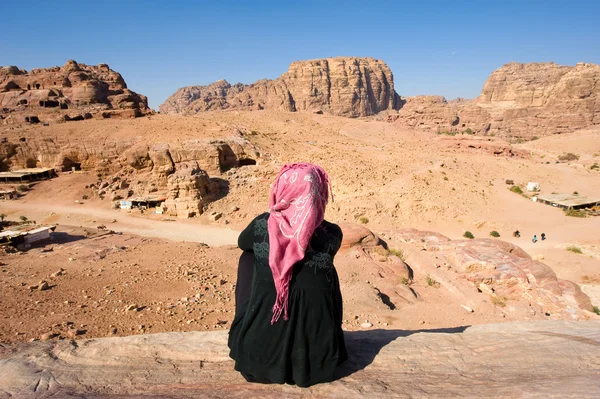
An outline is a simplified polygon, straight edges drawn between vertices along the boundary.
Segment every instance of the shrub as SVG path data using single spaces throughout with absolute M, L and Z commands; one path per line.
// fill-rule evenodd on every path
M 398 249 L 388 249 L 388 254 L 394 255 L 401 259 L 401 260 L 405 261 L 406 257 L 406 256 L 403 251 L 404 250 Z
M 591 167 L 590 165 L 590 169 L 593 170 L 600 170 L 600 166 L 596 161 Z
M 25 185 L 22 184 L 17 187 L 17 190 L 21 192 L 25 192 L 29 190 L 29 188 Z
M 566 216 L 575 217 L 585 218 L 587 215 L 585 211 L 583 210 L 579 210 L 571 208 L 570 208 L 566 210 L 565 213 Z
M 492 303 L 497 306 L 500 307 L 505 307 L 507 298 L 503 296 L 492 296 L 491 299 Z
M 465 133 L 469 134 L 470 135 L 474 134 L 474 133 L 471 128 L 467 128 L 465 131 Z
M 439 286 L 440 284 L 429 275 L 427 275 L 425 280 L 427 285 L 430 286 L 440 287 Z
M 443 180 L 448 181 L 449 180 L 447 176 L 444 176 Z
M 400 279 L 400 283 L 403 285 L 408 285 L 412 284 L 412 281 L 409 279 L 405 277 L 404 277 Z
M 20 219 L 22 223 L 26 223 L 28 222 L 28 218 L 25 216 L 20 216 L 19 219 Z
M 540 138 L 536 136 L 533 136 L 531 139 L 532 141 L 537 140 Z
M 558 158 L 559 161 L 574 161 L 579 159 L 579 155 L 572 153 L 567 153 L 560 155 Z
M 517 144 L 521 144 L 523 143 L 523 139 L 521 138 L 517 138 L 516 142 Z
M 510 189 L 511 192 L 516 193 L 522 195 L 524 194 L 523 190 L 518 186 L 517 185 L 513 185 Z
M 463 235 L 463 237 L 470 239 L 473 239 L 474 237 L 474 235 L 469 231 L 465 231 Z
M 363 216 L 359 218 L 359 221 L 363 224 L 365 224 L 369 222 L 369 219 L 366 217 Z
M 496 231 L 495 230 L 490 232 L 490 236 L 494 237 L 498 238 L 496 237 L 500 237 L 500 234 Z
M 578 191 L 574 191 L 573 194 L 574 195 L 579 195 Z
M 595 314 L 596 313 L 598 315 L 600 315 L 600 308 L 597 306 L 593 306 L 593 310 Z
M 569 246 L 565 249 L 568 251 L 579 254 L 582 254 L 582 250 L 579 247 L 571 245 L 572 246 Z

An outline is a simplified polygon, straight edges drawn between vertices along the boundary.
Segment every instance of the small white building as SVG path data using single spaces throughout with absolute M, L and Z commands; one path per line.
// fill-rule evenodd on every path
M 527 191 L 532 192 L 538 192 L 540 191 L 540 187 L 539 183 L 535 182 L 528 182 L 527 187 Z

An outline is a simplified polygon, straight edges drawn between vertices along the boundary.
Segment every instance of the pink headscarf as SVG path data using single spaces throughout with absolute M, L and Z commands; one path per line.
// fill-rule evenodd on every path
M 269 257 L 269 263 L 274 279 L 277 295 L 273 310 L 272 325 L 276 322 L 283 312 L 284 319 L 288 320 L 288 307 L 289 285 L 294 264 L 303 259 L 315 229 L 322 223 L 328 198 L 330 182 L 327 174 L 321 167 L 309 163 L 285 164 L 276 179 L 271 192 L 270 203 L 270 216 L 268 220 L 268 228 L 270 248 Z

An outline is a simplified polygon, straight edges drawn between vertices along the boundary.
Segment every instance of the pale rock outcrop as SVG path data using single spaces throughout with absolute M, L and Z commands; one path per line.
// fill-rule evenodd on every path
M 9 122 L 24 122 L 24 115 L 33 115 L 42 120 L 81 120 L 94 113 L 107 117 L 135 117 L 150 112 L 146 97 L 129 90 L 122 76 L 105 64 L 90 66 L 70 60 L 63 66 L 58 67 L 34 69 L 28 72 L 13 66 L 0 67 L 0 115 Z
M 468 397 L 562 397 L 595 398 L 600 390 L 600 322 L 537 321 L 505 323 L 420 331 L 394 330 L 377 330 L 344 332 L 350 359 L 339 367 L 336 381 L 304 388 L 288 385 L 269 385 L 248 383 L 233 368 L 233 362 L 228 356 L 227 331 L 170 333 L 84 340 L 41 341 L 11 346 L 0 344 L 0 397 L 46 398 L 51 397 L 121 397 L 218 398 L 245 397 L 276 398 L 311 398 Z
M 215 199 L 219 193 L 219 187 L 215 182 L 211 181 L 207 173 L 199 168 L 197 161 L 179 163 L 176 171 L 168 176 L 167 181 L 167 199 L 163 205 L 167 214 L 181 218 L 187 218 L 203 214 L 203 207 L 209 202 Z
M 305 61 L 297 61 L 291 64 L 288 71 L 275 80 L 261 80 L 249 85 L 239 84 L 231 85 L 226 81 L 222 80 L 206 86 L 193 86 L 181 88 L 166 100 L 159 108 L 161 113 L 188 115 L 211 110 L 226 109 L 265 109 L 291 111 L 303 110 L 352 117 L 372 115 L 384 110 L 396 109 L 398 97 L 394 89 L 393 77 L 390 69 L 383 61 L 370 58 L 338 57 Z
M 459 278 L 470 282 L 476 287 L 485 286 L 493 298 L 502 303 L 508 300 L 521 301 L 532 303 L 539 307 L 543 312 L 550 314 L 560 313 L 573 318 L 585 318 L 593 311 L 591 301 L 581 290 L 577 284 L 566 280 L 559 279 L 551 268 L 542 262 L 534 260 L 523 250 L 516 245 L 496 239 L 451 240 L 437 233 L 406 229 L 399 232 L 393 236 L 407 243 L 416 243 L 426 251 L 435 251 L 435 256 L 440 259 L 439 263 L 446 263 L 459 273 Z
M 381 239 L 367 228 L 357 224 L 346 222 L 340 222 L 338 226 L 342 229 L 343 235 L 341 246 L 342 249 L 346 249 L 355 246 L 360 246 L 364 248 L 373 248 L 381 244 Z
M 414 97 L 408 97 L 399 112 L 399 116 L 404 124 L 411 127 L 422 128 L 429 130 L 438 131 L 449 129 L 449 127 L 456 127 L 460 120 L 456 109 L 449 105 L 445 98 L 441 96 L 416 96 Z

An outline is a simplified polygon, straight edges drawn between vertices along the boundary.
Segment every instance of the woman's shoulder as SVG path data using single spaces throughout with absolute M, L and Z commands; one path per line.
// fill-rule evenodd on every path
M 341 228 L 336 224 L 330 222 L 324 219 L 320 227 L 327 232 L 327 233 L 336 237 L 342 237 L 343 235 Z
M 266 221 L 269 217 L 269 212 L 265 212 L 261 214 L 260 214 L 253 219 L 250 223 L 249 225 L 253 225 L 257 223 L 258 222 Z

